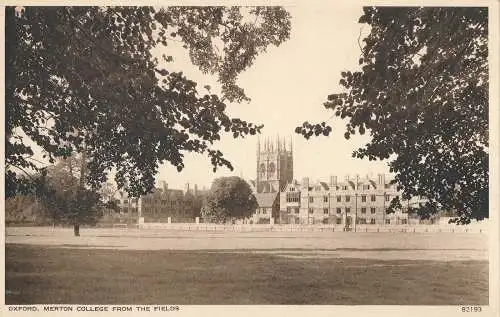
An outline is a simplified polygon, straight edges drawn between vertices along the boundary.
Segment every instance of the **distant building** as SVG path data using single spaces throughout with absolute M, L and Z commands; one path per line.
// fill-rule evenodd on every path
M 355 224 L 409 224 L 408 209 L 413 202 L 403 200 L 395 185 L 385 180 L 385 175 L 379 174 L 375 180 L 367 176 L 362 178 L 357 175 L 352 178 L 348 176 L 340 183 L 335 176 L 330 176 L 330 182 L 317 182 L 311 183 L 308 178 L 304 178 L 301 183 L 294 181 L 288 184 L 280 194 L 280 223 L 329 223 L 340 224 L 350 227 Z M 399 197 L 402 207 L 393 214 L 388 214 L 384 212 L 389 206 L 394 197 Z
M 401 194 L 397 189 L 397 185 L 391 183 L 382 173 L 373 178 L 369 176 L 361 177 L 359 175 L 347 176 L 342 180 L 338 180 L 337 176 L 330 176 L 329 182 L 312 182 L 307 178 L 303 178 L 300 183 L 293 179 L 293 154 L 292 143 L 287 144 L 279 139 L 275 141 L 266 139 L 262 146 L 259 140 L 257 147 L 257 176 L 255 180 L 250 182 L 259 205 L 256 211 L 250 220 L 254 223 L 268 223 L 272 221 L 276 223 L 294 223 L 298 224 L 333 223 L 350 227 L 355 224 L 408 224 L 412 219 L 408 215 L 408 208 L 420 202 L 416 198 L 406 201 L 402 199 Z M 389 207 L 392 199 L 397 196 L 400 198 L 402 208 L 391 214 L 386 214 L 385 210 Z
M 192 190 L 187 183 L 184 190 L 178 189 L 169 189 L 167 183 L 163 181 L 162 187 L 153 189 L 153 192 L 138 199 L 130 198 L 123 192 L 119 192 L 116 198 L 117 203 L 123 213 L 135 218 L 143 217 L 145 222 L 168 222 L 168 217 L 173 222 L 194 222 L 196 216 L 199 214 L 203 198 L 207 191 L 198 189 L 196 184 Z

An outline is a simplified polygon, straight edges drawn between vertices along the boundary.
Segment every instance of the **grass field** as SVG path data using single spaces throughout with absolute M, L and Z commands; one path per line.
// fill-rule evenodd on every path
M 6 304 L 241 304 L 273 304 L 392 305 L 488 305 L 488 261 L 475 261 L 389 260 L 321 257 L 301 257 L 303 250 L 295 250 L 294 257 L 278 255 L 276 251 L 268 253 L 255 253 L 238 250 L 105 250 L 66 245 L 66 249 L 56 245 L 47 246 L 24 244 L 6 244 Z

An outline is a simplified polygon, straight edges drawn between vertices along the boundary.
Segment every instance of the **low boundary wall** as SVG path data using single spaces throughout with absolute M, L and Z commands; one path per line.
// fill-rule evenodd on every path
M 225 225 L 202 223 L 198 224 L 190 223 L 143 223 L 137 226 L 142 229 L 158 229 L 188 231 L 208 231 L 221 232 L 225 231 L 242 232 L 341 232 L 346 231 L 343 226 L 333 225 L 305 225 L 259 224 Z M 350 228 L 349 232 L 402 232 L 413 233 L 437 232 L 460 233 L 487 233 L 487 226 L 483 224 L 476 224 L 463 226 L 457 225 L 389 225 L 385 226 L 381 225 L 359 225 L 355 228 Z

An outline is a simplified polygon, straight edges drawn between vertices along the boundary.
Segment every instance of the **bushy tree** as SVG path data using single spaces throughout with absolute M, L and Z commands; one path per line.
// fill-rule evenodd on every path
M 370 26 L 370 34 L 365 38 L 359 63 L 361 71 L 342 71 L 340 83 L 344 90 L 330 95 L 324 105 L 338 117 L 348 119 L 345 135 L 347 139 L 357 131 L 361 134 L 370 133 L 371 141 L 353 153 L 353 157 L 370 159 L 389 159 L 390 171 L 396 174 L 395 181 L 403 191 L 403 199 L 420 195 L 429 201 L 416 211 L 425 218 L 441 209 L 456 211 L 458 223 L 469 223 L 471 219 L 482 219 L 488 216 L 488 84 L 488 9 L 469 7 L 365 7 L 359 22 Z M 309 138 L 314 135 L 327 135 L 333 130 L 327 123 L 313 124 L 306 122 L 295 131 Z
M 186 152 L 207 153 L 215 170 L 219 166 L 233 167 L 213 145 L 224 132 L 232 133 L 235 138 L 257 133 L 263 127 L 226 115 L 226 102 L 240 102 L 249 99 L 236 83 L 239 73 L 251 66 L 257 55 L 265 51 L 269 45 L 279 45 L 290 36 L 290 15 L 281 7 L 169 7 L 160 9 L 152 7 L 6 7 L 5 12 L 5 29 L 6 173 L 6 195 L 11 196 L 30 187 L 29 179 L 20 178 L 18 172 L 37 168 L 33 160 L 33 150 L 23 139 L 24 134 L 41 147 L 51 163 L 58 157 L 67 157 L 75 152 L 84 153 L 89 158 L 87 183 L 95 189 L 105 182 L 109 171 L 115 167 L 117 185 L 136 197 L 151 191 L 159 164 L 169 162 L 180 170 L 184 167 L 183 156 Z M 179 41 L 188 52 L 193 64 L 204 72 L 217 78 L 221 88 L 221 94 L 211 93 L 209 87 L 201 89 L 181 72 L 168 70 L 173 57 L 168 54 L 169 46 Z M 152 49 L 162 47 L 166 53 L 162 58 L 152 55 Z
M 248 183 L 240 177 L 222 177 L 216 179 L 213 183 L 201 209 L 201 213 L 204 220 L 208 222 L 225 223 L 230 220 L 237 219 L 244 219 L 251 216 L 258 206 L 257 201 Z
M 117 209 L 112 200 L 107 199 L 100 193 L 90 188 L 86 188 L 85 183 L 85 179 L 88 175 L 86 167 L 88 163 L 85 159 L 84 155 L 73 155 L 65 159 L 59 159 L 57 164 L 45 169 L 37 181 L 36 196 L 43 205 L 48 217 L 52 218 L 56 222 L 62 224 L 68 224 L 73 226 L 75 236 L 80 236 L 80 224 L 95 225 L 102 216 L 104 209 Z

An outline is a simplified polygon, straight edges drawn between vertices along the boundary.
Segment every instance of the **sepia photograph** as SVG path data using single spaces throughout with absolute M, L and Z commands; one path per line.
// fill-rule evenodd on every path
M 499 308 L 492 288 L 492 241 L 496 236 L 498 191 L 491 156 L 498 154 L 498 118 L 491 116 L 491 16 L 497 17 L 498 3 L 464 6 L 368 6 L 340 1 L 332 4 L 267 6 L 263 5 L 145 6 L 4 6 L 4 203 L 5 312 L 74 312 L 140 312 L 175 313 L 194 305 L 207 305 L 452 306 L 456 313 L 485 313 L 489 306 Z

